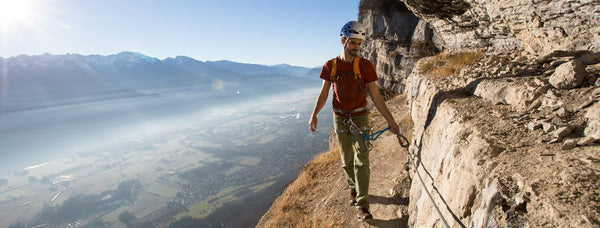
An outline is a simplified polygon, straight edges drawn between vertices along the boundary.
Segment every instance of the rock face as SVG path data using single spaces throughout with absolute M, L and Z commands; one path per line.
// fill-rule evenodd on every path
M 574 0 L 476 0 L 404 0 L 409 9 L 419 17 L 430 23 L 436 32 L 441 36 L 446 48 L 456 51 L 486 48 L 495 51 L 507 52 L 521 49 L 533 54 L 543 56 L 558 50 L 574 51 L 579 50 L 600 51 L 600 2 L 589 0 L 584 1 Z
M 376 63 L 381 87 L 398 92 L 406 92 L 411 118 L 414 125 L 407 163 L 410 168 L 411 181 L 408 214 L 408 227 L 442 227 L 446 221 L 450 227 L 559 227 L 563 226 L 592 227 L 600 226 L 600 189 L 600 156 L 600 124 L 600 1 L 548 0 L 541 1 L 441 0 L 405 0 L 401 1 L 391 0 L 362 0 L 359 19 L 369 27 L 361 54 Z M 458 59 L 451 68 L 451 55 L 435 55 L 441 51 L 454 54 L 452 58 Z M 411 49 L 414 43 L 423 44 L 420 48 Z M 478 56 L 473 60 L 465 60 L 468 56 Z
M 405 81 L 418 59 L 435 54 L 443 50 L 454 52 L 467 50 L 484 49 L 490 52 L 501 53 L 520 51 L 536 56 L 546 56 L 558 51 L 569 51 L 586 50 L 594 52 L 600 52 L 600 1 L 554 0 L 543 1 L 507 0 L 498 1 L 484 0 L 456 0 L 452 1 L 442 0 L 406 0 L 402 2 L 397 0 L 362 0 L 358 20 L 368 25 L 367 36 L 361 55 L 374 61 L 380 79 L 379 84 L 387 89 L 400 93 L 405 92 Z
M 414 123 L 413 134 L 409 155 L 414 157 L 411 166 L 412 178 L 409 209 L 409 227 L 429 227 L 442 226 L 441 216 L 452 227 L 517 227 L 564 226 L 593 227 L 599 225 L 600 213 L 594 208 L 600 204 L 594 195 L 600 192 L 595 186 L 600 184 L 600 166 L 597 161 L 600 145 L 595 143 L 598 130 L 600 87 L 589 85 L 568 90 L 551 87 L 542 72 L 524 69 L 540 69 L 545 63 L 539 62 L 528 65 L 515 62 L 504 65 L 508 72 L 530 72 L 523 75 L 510 73 L 498 78 L 493 71 L 488 71 L 495 62 L 511 61 L 511 56 L 486 55 L 472 65 L 465 66 L 455 74 L 444 78 L 436 78 L 428 72 L 420 70 L 421 66 L 434 58 L 421 59 L 409 79 L 408 97 L 411 116 Z M 590 178 L 576 180 L 581 171 Z M 567 201 L 562 194 L 577 194 Z M 425 192 L 434 195 L 433 204 Z M 434 205 L 440 208 L 442 216 L 438 215 Z M 589 163 L 576 161 L 591 159 Z M 576 190 L 566 185 L 578 186 Z M 578 59 L 575 54 L 569 59 Z
M 424 56 L 430 56 L 437 53 L 442 49 L 437 38 L 428 23 L 418 18 L 400 1 L 362 1 L 360 8 L 361 12 L 358 19 L 361 22 L 366 25 L 368 36 L 363 43 L 360 55 L 370 60 L 374 63 L 379 79 L 378 84 L 383 87 L 396 93 L 405 93 L 406 80 L 412 71 L 417 61 Z

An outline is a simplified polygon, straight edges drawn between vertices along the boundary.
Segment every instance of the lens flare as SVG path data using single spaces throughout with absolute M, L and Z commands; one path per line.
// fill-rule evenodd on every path
M 20 1 L 12 0 L 0 0 L 0 24 L 3 26 L 10 26 L 28 19 L 27 18 L 32 14 L 31 6 L 29 1 L 19 0 Z

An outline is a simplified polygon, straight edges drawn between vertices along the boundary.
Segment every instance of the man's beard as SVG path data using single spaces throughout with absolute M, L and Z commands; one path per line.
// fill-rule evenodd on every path
M 353 57 L 357 56 L 358 55 L 358 51 L 360 50 L 357 49 L 348 49 L 347 54 L 348 54 Z

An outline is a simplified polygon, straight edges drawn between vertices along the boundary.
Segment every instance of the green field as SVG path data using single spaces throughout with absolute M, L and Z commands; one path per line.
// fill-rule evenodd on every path
M 259 164 L 261 160 L 262 159 L 258 157 L 248 156 L 242 156 L 238 157 L 239 161 L 237 163 L 241 165 L 251 166 L 255 166 Z
M 153 193 L 165 198 L 172 198 L 176 196 L 179 191 L 179 189 L 157 182 L 156 182 L 150 186 L 146 191 L 150 193 Z
M 263 184 L 256 185 L 250 188 L 253 192 L 259 192 L 269 187 L 275 183 L 277 182 L 275 181 L 268 181 L 270 182 L 261 183 Z
M 208 216 L 218 208 L 222 206 L 226 203 L 238 199 L 232 193 L 244 186 L 231 186 L 224 189 L 219 192 L 216 196 L 210 197 L 193 205 L 189 207 L 187 212 L 183 212 L 175 216 L 175 219 L 179 219 L 186 216 L 189 216 L 197 218 L 202 218 Z
M 112 224 L 111 227 L 114 227 L 115 224 L 113 223 L 118 222 L 118 216 L 129 208 L 129 206 L 122 206 L 118 208 L 105 215 L 100 219 L 103 221 Z
M 194 139 L 192 142 L 189 142 L 189 145 L 193 147 L 208 148 L 216 148 L 222 146 L 219 144 L 217 144 L 209 141 L 203 140 Z
M 225 175 L 229 175 L 242 170 L 246 168 L 246 167 L 241 166 L 237 166 L 237 165 L 233 167 L 226 172 L 225 171 Z

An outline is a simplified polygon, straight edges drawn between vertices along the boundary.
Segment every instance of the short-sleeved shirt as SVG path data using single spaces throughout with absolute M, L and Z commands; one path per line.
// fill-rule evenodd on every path
M 375 69 L 371 61 L 361 58 L 359 65 L 361 75 L 362 87 L 362 91 L 357 80 L 354 76 L 342 76 L 336 81 L 332 82 L 334 91 L 333 94 L 333 100 L 332 104 L 334 109 L 345 111 L 351 111 L 363 107 L 367 105 L 366 96 L 366 87 L 367 83 L 373 82 L 378 80 Z M 336 71 L 338 74 L 348 72 L 353 72 L 353 62 L 346 62 L 337 57 L 337 64 Z M 324 65 L 319 76 L 324 80 L 331 81 L 330 76 L 332 68 L 333 60 L 329 60 Z

